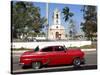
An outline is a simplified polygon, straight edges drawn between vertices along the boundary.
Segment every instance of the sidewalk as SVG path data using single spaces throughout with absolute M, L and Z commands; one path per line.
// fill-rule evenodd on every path
M 83 51 L 97 51 L 97 49 L 80 49 Z

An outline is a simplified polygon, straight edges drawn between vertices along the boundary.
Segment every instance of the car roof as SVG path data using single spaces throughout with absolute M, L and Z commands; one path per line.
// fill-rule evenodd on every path
M 63 45 L 46 45 L 44 46 L 39 46 L 40 50 L 41 49 L 49 47 L 54 47 L 61 46 L 65 46 Z

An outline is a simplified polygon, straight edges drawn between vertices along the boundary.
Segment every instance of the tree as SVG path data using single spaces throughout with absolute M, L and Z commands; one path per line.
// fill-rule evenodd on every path
M 94 34 L 97 33 L 97 10 L 96 6 L 83 6 L 82 10 L 83 14 L 84 22 L 81 23 L 82 29 L 84 31 L 85 35 L 88 39 L 89 40 L 93 40 Z
M 68 7 L 64 7 L 62 11 L 62 14 L 63 12 L 65 22 L 68 20 L 70 20 L 68 19 L 74 15 L 71 11 L 70 13 L 70 9 Z
M 43 28 L 46 21 L 47 20 L 43 17 L 41 17 L 40 12 L 40 8 L 35 6 L 34 5 L 33 3 L 29 2 L 21 2 L 23 1 L 13 2 L 13 0 L 11 4 L 12 10 L 11 10 L 12 24 L 12 37 L 14 38 L 18 38 L 22 35 L 28 35 L 29 32 L 33 31 L 37 33 L 40 33 L 41 29 Z
M 74 15 L 71 11 L 70 13 L 70 9 L 68 7 L 64 7 L 62 11 L 62 12 L 64 16 L 63 19 L 64 17 L 65 22 L 69 20 L 71 16 L 72 17 Z M 70 37 L 72 37 L 73 33 L 71 30 L 69 31 Z

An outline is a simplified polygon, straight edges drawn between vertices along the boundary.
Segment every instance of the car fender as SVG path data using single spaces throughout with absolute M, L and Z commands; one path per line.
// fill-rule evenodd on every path
M 48 58 L 35 58 L 37 59 L 32 59 L 32 62 L 41 62 L 42 65 L 47 65 L 50 61 L 50 59 Z

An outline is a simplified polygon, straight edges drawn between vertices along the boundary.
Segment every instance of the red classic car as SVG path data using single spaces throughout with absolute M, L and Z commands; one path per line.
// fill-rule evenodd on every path
M 38 69 L 46 65 L 49 66 L 58 65 L 71 64 L 75 66 L 75 67 L 79 67 L 83 62 L 84 64 L 84 52 L 83 52 L 79 49 L 69 49 L 65 48 L 65 46 L 58 45 L 56 46 L 48 46 L 44 48 L 40 49 L 39 48 L 38 46 L 35 50 L 28 51 L 23 53 L 20 58 L 20 64 L 24 65 L 23 66 L 27 65 L 31 65 L 33 69 Z

